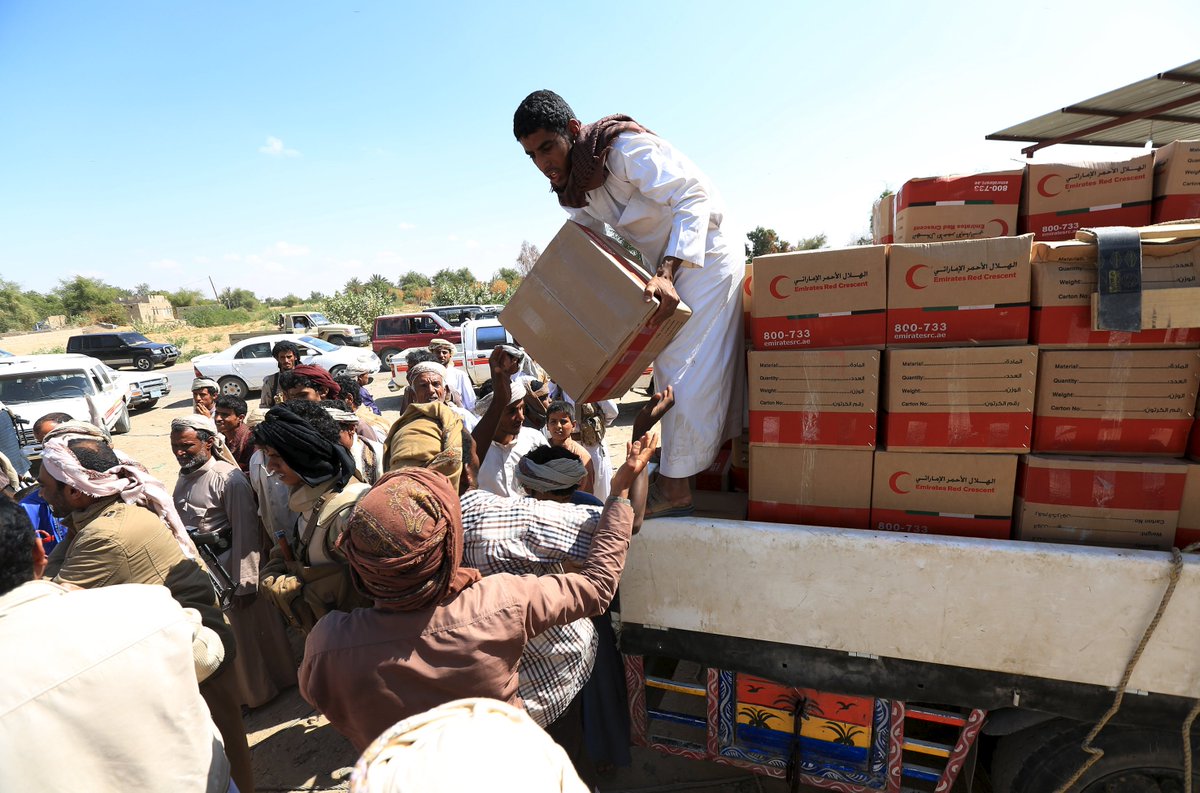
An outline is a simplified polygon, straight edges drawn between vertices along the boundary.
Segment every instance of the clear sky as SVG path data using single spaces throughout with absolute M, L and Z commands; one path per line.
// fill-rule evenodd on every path
M 324 2 L 0 0 L 0 276 L 42 292 L 78 272 L 129 288 L 142 281 L 156 288 L 243 286 L 263 295 L 335 291 L 348 278 L 466 266 L 482 277 L 512 263 L 523 239 L 544 248 L 565 217 L 511 135 L 511 112 L 528 91 L 549 87 L 566 97 L 582 120 L 624 111 L 673 142 L 713 178 L 741 226 L 772 226 L 787 240 L 823 232 L 838 246 L 865 232 L 872 198 L 912 177 L 1015 167 L 1021 145 L 984 141 L 988 133 L 1200 57 L 1196 1 L 1166 0 L 1151 7 L 1119 2 L 729 2 L 480 3 Z M 1126 159 L 1136 150 L 1055 146 L 1037 160 Z

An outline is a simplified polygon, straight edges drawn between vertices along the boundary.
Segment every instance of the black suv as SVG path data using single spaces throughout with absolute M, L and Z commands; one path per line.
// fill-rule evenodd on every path
M 138 332 L 115 332 L 113 333 L 96 333 L 69 337 L 66 348 L 67 353 L 79 353 L 98 359 L 114 368 L 123 364 L 130 364 L 139 370 L 149 371 L 159 364 L 170 367 L 179 356 L 179 349 L 172 345 L 153 342 Z

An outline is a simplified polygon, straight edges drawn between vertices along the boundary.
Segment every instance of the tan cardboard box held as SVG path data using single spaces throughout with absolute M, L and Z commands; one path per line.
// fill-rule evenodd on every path
M 572 222 L 567 222 L 547 247 L 501 313 L 500 322 L 561 387 L 580 403 L 622 396 L 690 317 L 692 311 L 681 302 L 672 317 L 653 329 L 646 324 L 659 304 L 644 302 L 643 291 L 647 279 L 642 269 L 614 242 Z
M 1037 452 L 1180 456 L 1184 454 L 1192 424 L 1200 378 L 1200 350 L 1044 350 L 1040 353 L 1032 451 Z
M 1025 344 L 1028 339 L 1031 236 L 1024 236 L 921 244 L 897 244 L 890 246 L 888 256 L 887 346 L 987 344 Z
M 876 445 L 880 352 L 876 350 L 807 350 L 803 351 L 753 351 L 748 354 L 750 437 L 751 443 L 775 446 L 851 447 L 868 450 L 874 449 Z
M 1164 549 L 1170 546 L 1175 537 L 1189 464 L 1174 460 L 1144 460 L 1124 458 L 1028 455 L 1022 458 L 1018 486 L 1016 539 L 1094 545 Z
M 891 244 L 894 240 L 895 219 L 894 218 L 896 197 L 894 193 L 890 193 L 881 197 L 874 202 L 872 213 L 872 240 L 874 244 Z
M 1091 298 L 1097 290 L 1097 249 L 1094 243 L 1071 241 L 1035 242 L 1032 253 L 1033 282 L 1032 291 L 1031 341 L 1041 347 L 1071 349 L 1100 347 L 1200 347 L 1200 328 L 1153 329 L 1134 332 L 1099 331 L 1092 329 Z M 1142 278 L 1143 290 L 1200 285 L 1200 239 L 1188 242 L 1166 244 L 1150 243 L 1142 245 Z
M 903 185 L 896 195 L 894 229 L 894 243 L 924 243 L 1006 236 L 1016 233 L 1023 170 L 979 174 L 911 179 Z
M 1034 233 L 1039 241 L 1072 239 L 1080 228 L 1117 225 L 1142 226 L 1150 222 L 1153 185 L 1154 154 L 1145 154 L 1126 161 L 1114 162 L 1088 162 L 1073 164 L 1027 164 L 1023 186 L 1019 226 L 1020 233 Z
M 1154 154 L 1154 193 L 1152 217 L 1154 223 L 1176 220 L 1200 218 L 1200 140 L 1183 140 L 1170 143 L 1156 150 Z
M 884 343 L 884 324 L 887 289 L 886 274 L 886 246 L 876 245 L 764 255 L 755 258 L 753 265 L 752 339 L 755 350 L 828 348 L 837 347 L 882 347 Z
M 882 401 L 882 443 L 888 451 L 1002 452 L 1013 453 L 1026 452 L 1030 449 L 1038 351 L 1034 346 L 915 349 L 893 349 L 885 351 L 885 382 Z
M 1193 543 L 1200 542 L 1200 464 L 1193 462 L 1187 462 L 1187 471 L 1174 544 L 1175 547 L 1182 549 Z
M 916 453 L 877 451 L 875 455 L 870 529 L 1008 540 L 1011 531 L 1017 463 L 1017 455 Z
M 748 516 L 749 520 L 861 529 L 868 528 L 870 514 L 873 452 L 869 451 L 841 449 L 819 449 L 808 447 L 771 447 L 750 444 L 750 486 Z

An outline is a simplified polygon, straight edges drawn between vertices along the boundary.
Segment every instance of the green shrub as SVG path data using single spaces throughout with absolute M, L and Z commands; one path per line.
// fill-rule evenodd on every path
M 251 312 L 244 308 L 230 309 L 218 304 L 206 304 L 202 305 L 182 307 L 176 310 L 177 316 L 195 327 L 211 327 L 245 323 L 252 321 L 256 318 Z
M 61 346 L 54 347 L 37 349 L 34 354 L 38 355 L 61 354 L 65 354 L 65 347 Z

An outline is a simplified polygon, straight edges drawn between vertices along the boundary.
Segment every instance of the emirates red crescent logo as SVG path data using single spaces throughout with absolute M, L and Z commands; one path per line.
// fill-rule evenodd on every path
M 779 292 L 777 288 L 780 283 L 788 280 L 787 276 L 781 275 L 771 280 L 769 287 L 769 290 L 772 296 L 781 300 L 786 299 L 788 296 Z
M 1052 179 L 1062 179 L 1061 175 L 1055 173 L 1051 173 L 1043 177 L 1038 181 L 1037 186 L 1038 193 L 1044 197 L 1051 198 L 1059 195 L 1062 191 L 1061 184 L 1057 189 L 1052 192 L 1048 182 Z
M 1007 222 L 1000 218 L 995 218 L 988 222 L 991 223 L 995 223 L 999 225 L 1000 230 L 998 236 L 1009 236 L 1009 227 Z
M 916 275 L 921 269 L 930 270 L 929 265 L 919 264 L 910 267 L 905 276 L 906 284 L 912 289 L 925 289 L 929 284 L 920 284 L 916 282 Z
M 751 290 L 752 278 L 747 276 L 744 280 L 743 288 L 746 295 L 749 296 L 751 295 Z
M 910 476 L 912 475 L 906 471 L 898 471 L 889 478 L 889 486 L 892 491 L 903 496 L 912 492 L 901 488 L 899 481 L 901 477 Z

